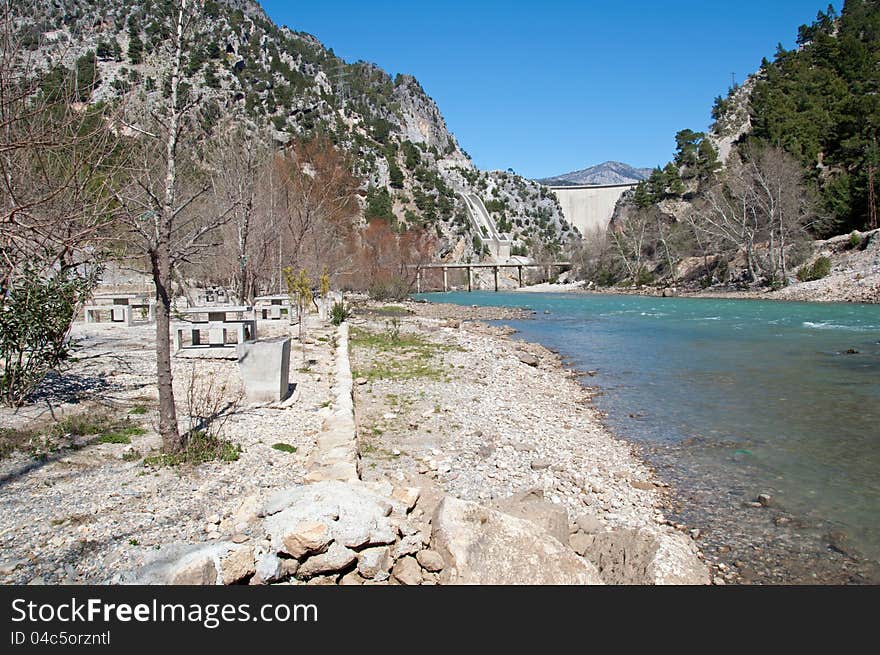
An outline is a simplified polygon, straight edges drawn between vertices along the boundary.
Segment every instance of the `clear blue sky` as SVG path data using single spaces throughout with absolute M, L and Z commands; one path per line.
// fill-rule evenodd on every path
M 313 34 L 347 61 L 365 60 L 376 63 L 391 74 L 412 73 L 438 105 L 449 127 L 480 169 L 512 169 L 527 177 L 546 177 L 612 159 L 643 167 L 666 163 L 674 152 L 674 134 L 680 129 L 706 130 L 714 96 L 726 93 L 733 72 L 738 82 L 757 69 L 763 56 L 772 57 L 778 43 L 793 48 L 798 26 L 813 20 L 828 0 L 698 0 L 562 1 L 483 0 L 432 2 L 381 0 L 297 1 L 263 0 L 261 4 L 276 23 Z M 843 0 L 835 0 L 834 7 L 839 10 Z

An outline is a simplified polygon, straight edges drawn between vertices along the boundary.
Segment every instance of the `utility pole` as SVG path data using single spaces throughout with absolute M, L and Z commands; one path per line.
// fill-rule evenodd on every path
M 875 168 L 873 164 L 869 164 L 868 169 L 868 193 L 869 215 L 869 229 L 873 230 L 878 228 L 878 221 L 875 190 L 874 185 Z

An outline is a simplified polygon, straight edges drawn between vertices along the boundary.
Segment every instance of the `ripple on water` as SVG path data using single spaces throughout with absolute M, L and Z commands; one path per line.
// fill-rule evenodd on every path
M 880 553 L 880 348 L 880 306 L 682 298 L 658 299 L 633 296 L 547 294 L 528 299 L 538 314 L 534 320 L 511 323 L 526 338 L 565 353 L 577 369 L 600 371 L 589 383 L 608 391 L 594 400 L 613 430 L 647 448 L 646 455 L 678 491 L 680 517 L 703 531 L 706 549 L 731 564 L 739 559 L 746 579 L 758 582 L 875 582 Z M 443 295 L 444 300 L 463 304 L 518 305 L 520 295 L 488 293 Z M 749 505 L 760 493 L 771 493 L 775 504 L 760 509 Z M 695 443 L 682 435 L 702 435 Z

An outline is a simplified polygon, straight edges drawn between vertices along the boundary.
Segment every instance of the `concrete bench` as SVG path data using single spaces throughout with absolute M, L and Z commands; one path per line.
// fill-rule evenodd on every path
M 255 310 L 257 318 L 264 320 L 280 320 L 286 317 L 292 321 L 296 313 L 295 309 L 290 303 L 289 296 L 283 295 L 272 295 L 268 296 L 260 296 L 255 299 Z
M 255 341 L 257 337 L 257 329 L 256 320 L 253 316 L 253 308 L 249 306 L 234 306 L 218 307 L 188 308 L 180 313 L 193 316 L 207 315 L 206 319 L 193 318 L 184 323 L 175 324 L 175 343 L 176 349 L 193 348 L 232 347 L 238 344 Z M 228 314 L 248 314 L 249 318 L 229 318 Z M 228 343 L 228 337 L 231 333 L 235 334 L 237 340 L 233 343 Z M 202 332 L 207 332 L 207 341 L 202 341 Z M 187 331 L 190 336 L 188 346 L 185 337 Z
M 153 323 L 155 316 L 155 300 L 142 295 L 130 294 L 99 294 L 94 296 L 91 303 L 83 308 L 86 323 L 93 323 L 100 322 L 104 312 L 109 313 L 110 322 L 117 323 L 122 323 L 130 327 L 137 318 Z

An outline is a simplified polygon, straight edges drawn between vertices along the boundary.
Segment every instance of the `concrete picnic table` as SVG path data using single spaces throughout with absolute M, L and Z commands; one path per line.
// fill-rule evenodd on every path
M 285 310 L 286 310 L 288 318 L 292 321 L 296 309 L 291 305 L 289 296 L 285 294 L 276 294 L 274 295 L 266 295 L 255 298 L 255 310 L 258 318 L 265 320 L 280 320 Z
M 222 306 L 193 307 L 180 310 L 180 314 L 193 317 L 185 322 L 176 324 L 175 329 L 175 343 L 177 350 L 188 348 L 232 347 L 232 344 L 227 344 L 227 333 L 232 331 L 236 333 L 237 338 L 236 345 L 251 341 L 255 341 L 257 337 L 256 321 L 253 307 L 249 305 L 236 305 Z M 184 345 L 184 334 L 186 330 L 190 332 L 190 346 Z M 201 331 L 208 331 L 208 343 L 203 343 L 201 337 Z M 241 318 L 229 318 L 228 314 L 247 315 Z M 196 318 L 202 315 L 206 315 L 206 319 Z
M 97 294 L 92 297 L 92 303 L 83 307 L 86 323 L 99 322 L 102 312 L 110 312 L 110 321 L 116 323 L 123 323 L 127 326 L 131 326 L 134 321 L 134 311 L 139 310 L 147 322 L 153 322 L 155 314 L 155 299 L 149 297 L 145 294 Z

